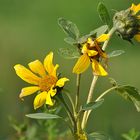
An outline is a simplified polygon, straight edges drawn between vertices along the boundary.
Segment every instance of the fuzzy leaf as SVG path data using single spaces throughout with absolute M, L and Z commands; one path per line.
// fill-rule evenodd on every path
M 91 102 L 82 106 L 82 110 L 86 111 L 89 110 L 95 109 L 99 107 L 101 104 L 102 106 L 102 104 L 104 101 L 104 99 L 100 99 L 99 101 L 95 102 Z
M 111 140 L 108 135 L 105 134 L 101 132 L 94 132 L 88 135 L 88 140 Z
M 78 43 L 78 42 L 72 38 L 70 37 L 68 37 L 64 39 L 65 42 L 71 45 L 79 44 Z
M 97 12 L 98 10 L 99 16 L 100 18 L 103 23 L 110 26 L 110 23 L 111 19 L 110 21 L 110 16 L 108 11 L 105 5 L 101 2 L 98 4 Z
M 46 119 L 44 120 L 51 119 L 58 119 L 63 118 L 57 115 L 45 113 L 34 113 L 32 114 L 28 114 L 25 116 L 30 118 L 37 119 Z
M 90 32 L 90 36 L 97 34 L 95 35 L 98 37 L 103 34 L 108 30 L 108 25 L 104 25 Z
M 116 57 L 125 53 L 125 51 L 121 50 L 114 50 L 116 51 L 112 51 L 112 52 L 108 54 L 108 58 Z
M 140 112 L 140 91 L 139 93 L 138 89 L 134 88 L 136 87 L 125 85 L 121 86 L 120 85 L 117 89 L 118 92 L 119 90 L 120 95 L 125 99 L 130 101 L 133 102 L 133 103 L 135 106 L 138 112 Z
M 80 56 L 79 52 L 75 49 L 69 48 L 61 48 L 58 50 L 58 54 L 63 57 L 67 59 L 73 59 L 81 57 Z
M 63 29 L 62 30 L 68 35 L 68 37 L 74 38 L 72 39 L 77 40 L 79 37 L 79 31 L 76 25 L 77 24 L 75 24 L 70 21 L 63 18 L 59 18 L 58 21 L 59 26 Z

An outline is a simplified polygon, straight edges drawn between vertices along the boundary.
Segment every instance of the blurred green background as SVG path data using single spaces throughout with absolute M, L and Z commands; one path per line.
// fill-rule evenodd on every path
M 63 39 L 65 35 L 57 24 L 57 20 L 59 17 L 63 17 L 72 21 L 77 24 L 82 35 L 89 33 L 92 30 L 102 25 L 102 23 L 99 18 L 96 7 L 101 0 L 59 0 L 57 1 L 51 0 L 0 0 L 0 140 L 7 140 L 8 136 L 12 135 L 14 132 L 10 126 L 8 119 L 8 116 L 13 116 L 22 122 L 25 116 L 25 114 L 34 112 L 32 108 L 33 97 L 26 98 L 23 103 L 18 97 L 21 88 L 28 85 L 16 76 L 13 66 L 18 63 L 22 64 L 26 66 L 30 62 L 36 59 L 42 60 L 51 49 L 55 54 L 55 63 L 60 64 L 60 69 L 63 74 L 71 79 L 67 87 L 71 92 L 74 98 L 75 82 L 75 75 L 71 73 L 72 68 L 76 60 L 66 60 L 59 56 L 57 52 L 58 48 L 67 47 L 71 47 L 64 42 Z M 97 131 L 104 131 L 114 137 L 114 139 L 119 140 L 120 133 L 126 132 L 133 127 L 140 131 L 140 114 L 136 112 L 136 110 L 132 104 L 123 100 L 122 98 L 115 94 L 110 94 L 110 96 L 106 96 L 106 99 L 103 105 L 93 113 L 89 120 L 88 132 Z M 122 40 L 116 36 L 114 36 L 107 50 L 109 52 L 115 49 L 121 49 L 125 50 L 125 54 L 116 58 L 112 58 L 109 62 L 109 76 L 114 78 L 119 82 L 123 84 L 130 84 L 140 89 L 140 54 L 139 56 L 140 48 L 140 44 L 136 43 L 132 45 L 128 42 Z M 115 12 L 111 9 L 120 10 L 130 7 L 132 2 L 136 3 L 140 2 L 137 0 L 105 0 L 103 1 L 110 10 L 111 16 Z M 85 101 L 91 80 L 91 75 L 90 70 L 83 74 L 81 96 L 82 102 L 86 102 Z M 97 84 L 96 93 L 95 97 L 109 87 L 108 78 L 100 78 Z

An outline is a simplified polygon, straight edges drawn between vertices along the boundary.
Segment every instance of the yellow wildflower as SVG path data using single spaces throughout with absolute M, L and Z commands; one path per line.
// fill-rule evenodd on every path
M 137 19 L 140 20 L 140 15 L 137 15 L 140 10 L 140 4 L 137 5 L 133 4 L 132 5 L 130 8 L 130 10 L 131 10 L 133 15 L 136 16 Z M 138 41 L 140 42 L 140 23 L 138 27 L 137 26 L 138 29 L 137 34 L 135 34 L 134 38 Z M 139 20 L 139 22 L 140 22 L 140 21 Z
M 36 60 L 28 64 L 30 70 L 19 64 L 15 65 L 14 68 L 16 72 L 17 75 L 22 79 L 28 83 L 32 84 L 34 86 L 31 86 L 23 88 L 22 89 L 20 94 L 19 97 L 22 98 L 25 96 L 31 95 L 32 94 L 38 91 L 40 91 L 38 95 L 35 97 L 34 102 L 34 109 L 36 109 L 40 107 L 45 103 L 51 106 L 55 105 L 52 99 L 56 94 L 58 89 L 62 88 L 67 80 L 68 81 L 70 80 L 66 78 L 61 78 L 59 79 L 56 72 L 59 66 L 57 63 L 54 67 L 53 62 L 53 52 L 50 52 L 46 57 L 44 60 L 44 65 L 38 60 Z M 47 70 L 47 74 L 46 72 Z
M 106 53 L 104 52 L 103 51 L 100 47 L 100 43 L 106 41 L 109 37 L 109 35 L 107 34 L 103 34 L 97 38 L 93 40 L 92 38 L 88 38 L 87 42 L 84 44 L 83 45 L 81 50 L 81 54 L 82 54 L 75 65 L 73 69 L 73 73 L 79 74 L 82 73 L 89 67 L 90 63 L 92 64 L 92 67 L 94 75 L 106 76 L 108 73 L 106 71 L 99 62 L 99 59 L 100 57 L 106 59 L 107 57 Z

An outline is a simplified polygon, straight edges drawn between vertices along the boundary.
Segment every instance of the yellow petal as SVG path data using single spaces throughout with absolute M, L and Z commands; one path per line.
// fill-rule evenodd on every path
M 50 52 L 46 57 L 44 60 L 44 66 L 46 70 L 49 74 L 53 72 L 54 68 L 53 61 L 53 52 Z
M 54 104 L 51 98 L 51 91 L 47 93 L 46 100 L 46 104 L 50 105 L 51 106 L 55 105 Z
M 38 85 L 40 78 L 34 74 L 29 70 L 23 66 L 19 64 L 18 64 L 14 66 L 14 68 L 16 72 L 17 75 L 22 79 L 27 82 L 31 84 Z
M 50 96 L 52 97 L 56 95 L 57 91 L 57 89 L 52 87 L 48 92 L 48 94 L 52 95 Z
M 61 87 L 63 87 L 65 83 L 66 82 L 70 80 L 67 78 L 62 78 L 58 80 L 56 84 L 56 86 Z
M 37 86 L 31 86 L 29 87 L 22 88 L 21 92 L 19 96 L 21 98 L 25 96 L 27 96 L 32 94 L 41 89 Z
M 88 38 L 87 43 L 91 44 L 93 42 L 92 38 Z
M 88 56 L 94 56 L 98 54 L 98 52 L 93 50 L 88 50 Z
M 85 43 L 82 48 L 82 52 L 83 54 L 88 52 L 87 45 L 87 43 Z
M 140 34 L 138 34 L 133 37 L 136 39 L 139 43 L 140 41 Z
M 133 4 L 132 5 L 130 8 L 130 10 L 132 10 L 134 15 L 138 13 L 140 10 L 140 4 L 137 5 Z
M 34 102 L 34 109 L 36 109 L 40 107 L 44 104 L 45 104 L 47 96 L 47 92 L 45 91 L 40 93 L 35 97 Z
M 88 58 L 87 54 L 83 54 L 78 60 L 73 69 L 73 73 L 79 74 L 82 73 L 89 67 L 90 61 L 89 56 Z
M 56 64 L 53 70 L 53 71 L 49 74 L 57 78 L 57 69 L 60 67 L 58 66 L 60 65 Z
M 109 39 L 109 34 L 103 34 L 97 38 L 96 41 L 99 42 L 103 42 Z
M 99 62 L 94 59 L 92 62 L 92 66 L 93 72 L 95 75 L 102 76 L 107 76 L 108 74 L 104 68 L 103 68 Z
M 43 65 L 39 60 L 36 60 L 28 64 L 30 68 L 33 72 L 38 74 L 43 77 L 47 75 L 46 74 L 45 69 Z

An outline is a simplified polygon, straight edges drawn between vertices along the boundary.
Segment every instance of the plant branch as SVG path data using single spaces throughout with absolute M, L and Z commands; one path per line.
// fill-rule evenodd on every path
M 94 76 L 94 77 L 92 81 L 88 96 L 87 100 L 87 104 L 88 103 L 92 101 L 93 93 L 97 80 L 99 76 Z M 102 50 L 105 51 L 105 50 L 108 45 L 109 41 L 111 38 L 113 34 L 116 30 L 116 28 L 115 27 L 111 27 L 113 28 L 109 31 L 108 35 L 109 33 L 109 39 L 105 41 L 102 47 Z M 85 111 L 83 116 L 82 125 L 82 129 L 85 129 L 88 118 L 91 112 L 90 109 L 89 111 Z
M 80 88 L 80 84 L 81 74 L 77 74 L 76 84 L 77 90 L 76 95 L 75 106 L 76 114 L 78 112 L 79 108 L 79 96 Z
M 95 101 L 96 103 L 98 101 L 104 96 L 108 93 L 117 88 L 119 87 L 117 86 L 115 86 L 111 88 L 102 93 Z

